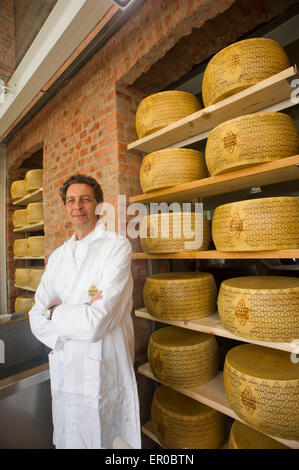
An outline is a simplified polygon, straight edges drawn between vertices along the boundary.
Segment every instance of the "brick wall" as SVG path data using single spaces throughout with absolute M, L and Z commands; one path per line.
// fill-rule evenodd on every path
M 252 2 L 253 7 L 244 12 L 245 0 L 234 2 L 230 0 L 185 0 L 147 0 L 136 13 L 80 70 L 53 98 L 8 144 L 8 185 L 15 178 L 17 170 L 23 157 L 38 147 L 43 146 L 45 233 L 46 257 L 67 238 L 72 234 L 71 225 L 65 221 L 63 208 L 58 191 L 59 187 L 70 175 L 78 172 L 88 174 L 98 179 L 102 186 L 105 201 L 117 204 L 118 194 L 131 195 L 140 193 L 139 172 L 141 157 L 137 152 L 127 152 L 127 144 L 136 139 L 135 114 L 139 102 L 147 94 L 150 81 L 152 92 L 158 91 L 186 73 L 185 61 L 178 60 L 174 67 L 173 60 L 183 43 L 188 50 L 188 69 L 193 68 L 192 48 L 198 52 L 198 44 L 204 44 L 199 55 L 194 56 L 201 61 L 260 23 L 282 12 L 294 1 L 273 1 L 271 8 L 266 0 L 261 2 Z M 135 284 L 134 293 L 134 309 L 143 306 L 142 290 L 147 271 L 146 261 L 132 261 L 132 270 Z M 150 330 L 150 322 L 134 318 L 137 357 L 145 354 Z M 13 287 L 12 274 L 14 267 L 12 256 L 13 235 L 11 231 L 11 208 L 9 205 L 7 238 L 8 242 L 8 293 L 11 305 L 16 294 Z M 151 395 L 148 382 L 139 376 L 139 388 L 142 398 L 143 419 L 148 412 Z M 238 24 L 238 28 L 227 28 L 227 14 Z M 212 44 L 203 41 L 208 27 Z M 138 240 L 132 240 L 133 251 L 140 249 Z M 169 270 L 168 261 L 160 264 L 160 270 Z M 163 61 L 162 68 L 155 68 L 159 61 Z
M 2 77 L 1 75 L 6 75 L 4 76 L 10 77 L 14 70 L 15 66 L 14 43 L 14 36 L 15 32 L 14 27 L 14 15 L 13 0 L 1 0 L 0 7 L 0 24 L 1 26 L 0 31 L 0 79 L 2 78 L 6 84 L 8 80 Z

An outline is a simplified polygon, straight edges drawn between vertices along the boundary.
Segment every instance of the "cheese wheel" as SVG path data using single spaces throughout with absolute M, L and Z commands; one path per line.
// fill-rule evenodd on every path
M 230 45 L 218 52 L 209 62 L 205 70 L 202 85 L 202 96 L 205 107 L 209 106 L 218 102 L 278 73 L 291 66 L 289 60 L 284 50 L 279 43 L 271 39 L 265 38 L 252 38 L 240 41 Z
M 11 186 L 11 196 L 13 201 L 15 201 L 24 197 L 27 195 L 27 192 L 25 184 L 25 180 L 16 180 L 18 181 L 14 181 Z
M 45 270 L 43 267 L 31 267 L 30 272 L 30 287 L 31 287 L 36 291 L 41 280 L 41 278 Z
M 158 318 L 168 320 L 190 320 L 207 316 L 215 312 L 216 304 L 216 299 L 217 293 L 216 284 L 212 274 L 208 273 L 190 272 L 176 272 L 174 273 L 166 273 L 156 274 L 147 277 L 145 283 L 143 291 L 143 295 L 145 306 L 150 314 Z
M 265 163 L 299 154 L 299 135 L 294 122 L 292 118 L 285 114 L 277 112 L 264 112 L 260 113 L 250 114 L 235 118 L 220 124 L 211 131 L 208 137 L 205 152 L 206 163 L 211 176 L 217 175 L 231 171 L 249 167 L 258 164 Z
M 214 216 L 212 222 L 212 236 L 217 250 L 222 251 L 255 251 L 264 250 L 295 249 L 299 248 L 299 199 L 295 197 L 270 197 L 230 203 L 219 206 L 215 209 Z
M 28 250 L 29 256 L 36 257 L 40 257 L 44 256 L 44 236 L 33 236 L 28 238 Z
M 247 276 L 224 280 L 220 287 L 218 299 L 218 310 L 221 322 L 225 328 L 233 333 L 242 337 L 263 341 L 280 342 L 289 342 L 299 337 L 299 279 L 294 277 L 270 276 Z
M 270 348 L 249 344 L 244 344 L 231 349 L 226 355 L 223 373 L 225 391 L 232 408 L 241 420 L 264 433 L 286 439 L 299 440 L 299 369 L 298 364 L 292 362 L 290 353 Z
M 14 256 L 17 257 L 25 257 L 29 256 L 28 251 L 28 243 L 27 239 L 17 239 L 14 241 L 13 248 Z
M 172 449 L 216 449 L 221 447 L 225 438 L 227 423 L 226 417 L 221 413 L 176 391 L 162 385 L 156 389 L 153 397 L 151 409 L 151 419 L 153 431 L 159 441 L 165 448 Z
M 183 251 L 198 251 L 207 250 L 211 241 L 210 225 L 205 216 L 199 213 L 185 212 L 169 212 L 171 213 L 154 214 L 144 217 L 141 222 L 140 231 L 140 240 L 143 251 L 147 253 L 167 253 Z
M 30 287 L 30 279 L 31 269 L 29 268 L 16 268 L 14 278 L 15 276 L 15 283 L 17 286 L 24 287 Z
M 28 204 L 27 209 L 27 217 L 29 224 L 34 224 L 43 221 L 44 217 L 43 207 L 43 203 L 41 202 L 34 202 L 36 203 L 32 203 Z
M 151 335 L 148 346 L 148 359 L 152 370 L 155 376 L 162 382 L 167 385 L 174 385 L 188 387 L 192 387 L 209 381 L 216 375 L 218 366 L 218 346 L 214 336 L 174 326 L 162 328 L 156 331 Z
M 207 171 L 202 153 L 196 150 L 184 148 L 175 148 L 171 149 L 167 148 L 148 154 L 143 158 L 140 170 L 140 181 L 143 192 L 146 193 L 160 189 L 163 189 L 207 177 Z
M 287 449 L 289 448 L 276 440 L 271 438 L 268 436 L 239 421 L 235 420 L 232 425 L 229 437 L 228 448 L 231 449 Z
M 14 228 L 20 228 L 24 226 L 28 225 L 27 210 L 28 209 L 20 209 L 14 211 L 12 220 Z
M 188 92 L 173 90 L 152 94 L 141 101 L 137 109 L 136 116 L 136 129 L 138 138 L 142 138 L 167 126 L 201 109 L 200 103 L 196 96 Z
M 37 190 L 41 188 L 43 184 L 43 170 L 41 169 L 34 169 L 28 171 L 25 176 L 25 182 L 26 188 L 28 192 L 32 192 Z
M 34 304 L 34 295 L 29 294 L 25 295 L 27 294 L 20 296 L 19 296 L 16 298 L 15 303 L 15 313 L 23 313 L 28 314 Z

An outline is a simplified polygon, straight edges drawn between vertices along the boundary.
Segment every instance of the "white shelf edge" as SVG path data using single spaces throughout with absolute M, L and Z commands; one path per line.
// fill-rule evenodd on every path
M 42 230 L 44 229 L 44 220 L 43 220 L 39 222 L 38 223 L 29 225 L 22 227 L 14 229 L 12 230 L 15 232 L 31 232 Z
M 14 259 L 17 260 L 44 260 L 45 258 L 44 256 L 40 257 L 18 257 L 14 256 Z
M 292 343 L 276 342 L 268 342 L 250 339 L 238 336 L 225 329 L 221 323 L 220 317 L 217 312 L 201 319 L 185 321 L 178 321 L 166 320 L 154 317 L 148 313 L 147 308 L 145 308 L 135 310 L 135 315 L 138 317 L 161 323 L 163 323 L 188 329 L 210 334 L 248 343 L 255 344 L 265 347 L 282 350 L 290 353 L 293 352 Z
M 137 369 L 139 373 L 155 381 L 175 390 L 212 408 L 226 415 L 247 425 L 248 424 L 240 419 L 232 409 L 229 403 L 224 387 L 222 372 L 218 372 L 215 378 L 208 382 L 199 386 L 190 388 L 186 388 L 168 385 L 162 382 L 154 376 L 148 362 Z M 295 449 L 299 449 L 299 442 L 280 438 L 264 433 L 271 438 L 280 442 L 290 448 Z
M 20 289 L 27 290 L 34 292 L 35 292 L 37 291 L 32 288 L 33 287 L 28 287 L 20 286 L 15 284 L 15 287 Z

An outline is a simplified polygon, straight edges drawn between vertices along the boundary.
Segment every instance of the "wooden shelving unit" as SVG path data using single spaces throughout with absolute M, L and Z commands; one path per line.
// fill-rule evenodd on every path
M 249 188 L 258 186 L 262 186 L 294 180 L 299 178 L 299 154 L 291 157 L 286 158 L 240 170 L 233 171 L 222 175 L 214 176 L 182 184 L 171 188 L 134 196 L 129 199 L 130 203 L 137 202 L 143 203 L 160 202 L 165 202 L 169 203 L 175 200 L 178 202 L 199 198 L 203 198 Z
M 44 221 L 40 221 L 39 223 L 29 225 L 21 227 L 21 228 L 14 229 L 14 232 L 32 232 L 44 230 Z
M 37 190 L 26 196 L 25 197 L 14 202 L 13 201 L 13 205 L 17 205 L 26 206 L 30 203 L 37 202 L 42 202 L 43 198 L 43 188 L 41 188 Z
M 128 145 L 128 150 L 139 150 L 143 152 L 148 153 L 167 147 L 182 147 L 206 138 L 211 130 L 219 124 L 223 122 L 239 116 L 257 112 L 274 111 L 278 111 L 285 109 L 294 105 L 290 98 L 292 90 L 290 83 L 293 79 L 298 78 L 297 67 L 293 66 L 238 93 L 215 104 L 205 108 L 182 119 L 150 135 L 135 141 Z
M 165 148 L 184 147 L 202 141 L 208 137 L 210 131 L 219 124 L 239 116 L 259 112 L 275 112 L 288 109 L 297 103 L 290 99 L 292 90 L 291 83 L 293 79 L 298 78 L 297 67 L 293 66 L 218 103 L 203 109 L 154 133 L 128 144 L 128 149 L 148 153 Z M 185 201 L 225 194 L 258 186 L 265 186 L 299 179 L 299 154 L 289 157 L 220 175 L 199 180 L 169 188 L 131 197 L 130 203 L 140 202 L 146 204 L 164 202 L 168 203 Z M 240 260 L 251 259 L 290 259 L 299 258 L 299 249 L 241 252 L 221 252 L 214 250 L 158 254 L 132 253 L 132 259 L 136 260 L 169 259 L 175 260 L 192 259 L 236 259 Z M 222 325 L 217 312 L 205 318 L 186 322 L 174 321 L 165 321 L 152 317 L 143 307 L 135 312 L 137 317 L 203 332 L 244 342 L 252 343 L 291 352 L 292 348 L 290 343 L 272 343 L 257 341 L 239 337 L 226 330 Z M 215 378 L 206 384 L 188 389 L 177 387 L 172 388 L 225 414 L 236 420 L 240 420 L 231 408 L 224 389 L 222 371 Z M 148 364 L 144 364 L 138 368 L 139 373 L 153 380 L 159 382 L 152 372 Z M 142 431 L 160 445 L 152 431 L 151 422 L 143 426 Z M 299 442 L 282 439 L 270 436 L 291 448 L 299 449 Z
M 166 385 L 169 387 L 191 398 L 217 410 L 222 413 L 236 420 L 243 422 L 232 409 L 230 405 L 224 388 L 222 372 L 218 372 L 215 378 L 208 382 L 199 386 L 188 388 L 186 388 Z M 148 363 L 146 363 L 138 368 L 139 373 L 157 382 L 162 383 L 154 375 Z M 282 439 L 271 435 L 270 437 L 293 449 L 299 449 L 299 442 L 290 440 Z
M 14 259 L 17 260 L 42 260 L 40 259 L 44 260 L 45 258 L 44 256 L 40 257 L 16 257 L 15 255 Z
M 293 347 L 291 343 L 285 342 L 269 342 L 254 340 L 238 336 L 225 329 L 221 323 L 220 317 L 217 312 L 204 318 L 186 321 L 180 321 L 166 320 L 152 316 L 148 312 L 146 308 L 135 310 L 135 315 L 140 318 L 148 319 L 149 320 L 188 329 L 231 339 L 238 341 L 246 342 L 289 352 L 293 352 Z
M 286 259 L 299 258 L 299 249 L 293 249 L 291 250 L 260 251 L 242 252 L 222 252 L 214 250 L 202 251 L 187 251 L 175 253 L 155 254 L 148 254 L 143 252 L 139 253 L 132 253 L 132 259 Z

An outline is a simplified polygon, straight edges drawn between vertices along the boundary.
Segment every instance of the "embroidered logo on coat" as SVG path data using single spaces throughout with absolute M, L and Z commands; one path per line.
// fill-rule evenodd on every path
M 89 290 L 88 293 L 90 297 L 92 297 L 97 294 L 98 290 L 96 286 L 94 285 L 92 285 Z

